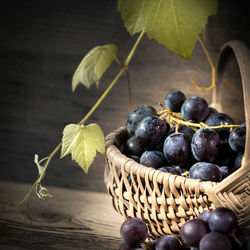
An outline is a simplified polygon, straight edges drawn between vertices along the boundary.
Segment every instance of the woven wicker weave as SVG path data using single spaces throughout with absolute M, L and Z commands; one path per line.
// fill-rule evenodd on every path
M 247 127 L 247 137 L 245 151 L 241 168 L 219 183 L 190 179 L 184 177 L 162 172 L 142 165 L 122 154 L 122 148 L 128 137 L 128 133 L 124 127 L 118 129 L 106 137 L 106 151 L 107 161 L 104 178 L 108 191 L 112 197 L 114 208 L 126 218 L 131 217 L 135 217 L 142 218 L 147 224 L 151 234 L 154 238 L 166 234 L 177 234 L 184 222 L 197 216 L 205 210 L 223 206 L 232 209 L 238 217 L 239 224 L 249 226 L 250 220 L 250 173 L 249 169 L 250 165 L 250 140 L 249 136 L 250 120 L 250 53 L 247 47 L 239 41 L 229 41 L 222 49 L 217 62 L 217 77 L 216 86 L 219 86 L 224 68 L 224 63 L 231 54 L 235 55 L 240 71 L 243 89 L 245 112 L 245 119 Z M 219 99 L 218 88 L 213 97 L 214 102 Z

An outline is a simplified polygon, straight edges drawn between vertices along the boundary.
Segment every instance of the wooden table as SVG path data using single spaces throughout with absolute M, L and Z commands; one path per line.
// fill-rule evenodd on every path
M 94 249 L 118 249 L 121 242 L 119 229 L 123 219 L 112 207 L 111 199 L 108 194 L 93 192 L 61 188 L 49 187 L 50 192 L 53 194 L 54 198 L 46 201 L 42 201 L 33 196 L 31 198 L 30 204 L 34 219 L 31 224 L 25 206 L 16 208 L 15 205 L 23 196 L 30 186 L 25 184 L 11 182 L 1 181 L 0 186 L 0 249 L 4 250 L 15 249 Z

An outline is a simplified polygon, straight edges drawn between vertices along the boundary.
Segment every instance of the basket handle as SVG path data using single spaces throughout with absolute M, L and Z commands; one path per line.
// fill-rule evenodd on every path
M 226 69 L 226 62 L 232 54 L 234 54 L 239 67 L 241 78 L 243 92 L 244 102 L 245 117 L 246 127 L 246 138 L 247 138 L 245 146 L 245 153 L 243 158 L 242 167 L 240 168 L 246 168 L 250 166 L 250 50 L 241 41 L 233 40 L 226 43 L 222 48 L 217 61 L 216 68 L 216 86 L 222 83 L 222 77 L 223 73 Z M 219 91 L 215 87 L 213 91 L 213 103 L 216 103 L 216 100 L 219 100 Z
M 225 44 L 222 48 L 217 61 L 216 68 L 216 85 L 213 91 L 213 103 L 218 104 L 217 109 L 219 106 L 220 94 L 218 90 L 220 85 L 223 84 L 222 79 L 223 73 L 226 69 L 226 63 L 233 54 L 236 59 L 239 68 L 244 100 L 244 107 L 246 127 L 246 137 L 245 152 L 242 161 L 241 167 L 222 181 L 218 183 L 212 188 L 206 186 L 206 182 L 204 182 L 203 187 L 209 198 L 216 207 L 224 206 L 233 210 L 237 216 L 239 225 L 249 225 L 250 221 L 250 173 L 249 169 L 250 165 L 250 97 L 250 51 L 243 43 L 237 40 L 233 40 Z

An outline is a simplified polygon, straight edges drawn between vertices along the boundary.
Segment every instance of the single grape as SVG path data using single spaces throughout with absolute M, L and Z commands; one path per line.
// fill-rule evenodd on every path
M 233 170 L 237 170 L 241 167 L 243 155 L 242 153 L 239 153 L 235 159 L 234 166 L 233 165 Z
M 171 111 L 176 112 L 180 112 L 181 108 L 181 107 L 183 103 L 186 99 L 185 95 L 180 91 L 178 90 L 172 90 L 166 95 L 165 99 L 165 103 L 166 105 Z
M 200 240 L 209 232 L 209 229 L 207 223 L 202 220 L 198 219 L 191 219 L 193 220 L 186 221 L 182 226 L 180 230 L 180 237 L 184 244 L 190 246 L 194 247 L 198 247 L 199 245 Z
M 206 124 L 209 126 L 215 126 L 226 125 L 230 125 L 234 124 L 234 120 L 229 116 L 227 114 L 221 113 L 216 113 L 212 114 L 206 118 L 205 123 Z M 222 140 L 224 140 L 228 138 L 230 131 L 230 129 L 228 128 L 219 128 L 221 129 L 216 129 L 216 131 L 219 135 Z
M 155 109 L 153 107 L 149 106 L 142 106 L 136 108 L 130 112 L 127 119 L 126 126 L 128 131 L 133 134 L 134 133 L 137 126 L 142 119 L 149 116 L 152 117 L 157 115 L 157 113 Z
M 233 211 L 227 208 L 223 207 L 218 207 L 220 208 L 216 208 L 212 213 L 208 221 L 208 224 L 211 231 L 219 232 L 222 233 L 227 234 L 231 233 L 235 231 L 237 227 L 237 218 Z
M 154 117 L 147 117 L 143 118 L 141 122 L 138 125 L 135 131 L 135 136 L 138 137 L 141 142 L 147 149 L 151 149 L 155 147 L 161 143 L 164 139 L 168 133 L 169 127 L 168 123 L 160 118 L 156 116 Z
M 213 210 L 205 210 L 204 212 L 200 214 L 197 218 L 201 220 L 202 220 L 207 223 L 209 218 L 210 218 L 212 211 Z
M 220 140 L 219 135 L 213 130 L 209 128 L 199 128 L 195 133 L 192 140 L 191 144 L 191 148 L 194 158 L 199 161 L 213 162 L 216 158 L 218 156 Z
M 189 171 L 189 178 L 194 179 L 200 179 L 203 181 L 208 181 L 219 182 L 222 180 L 222 176 L 220 171 L 218 167 L 215 165 L 211 163 L 203 162 L 198 162 L 191 167 Z
M 148 150 L 143 153 L 140 158 L 140 164 L 142 164 L 148 167 L 151 167 L 157 169 L 165 165 L 166 164 L 166 160 L 162 152 L 161 151 L 153 150 Z
M 199 250 L 231 250 L 232 248 L 231 243 L 228 237 L 225 235 L 221 233 L 215 232 L 210 232 L 204 236 L 201 240 L 199 244 Z
M 219 168 L 219 169 L 222 175 L 222 181 L 224 179 L 231 174 L 231 171 L 228 166 L 222 166 L 220 167 Z
M 200 97 L 191 97 L 184 102 L 181 108 L 181 113 L 184 120 L 191 120 L 197 122 L 203 121 L 207 116 L 209 111 L 208 108 L 208 104 L 205 99 L 204 99 Z
M 245 126 L 241 126 L 233 129 L 229 136 L 229 144 L 232 149 L 233 150 L 237 152 L 242 152 L 243 154 L 245 149 L 246 133 L 246 128 Z
M 155 250 L 176 250 L 180 249 L 181 246 L 180 243 L 176 237 L 172 235 L 166 235 L 162 236 L 157 242 L 156 245 Z
M 161 167 L 157 170 L 167 173 L 172 173 L 170 174 L 180 175 L 180 173 L 176 168 L 169 166 L 163 166 L 165 167 Z
M 167 137 L 164 143 L 163 150 L 164 155 L 169 163 L 174 165 L 178 165 L 180 166 L 184 165 L 187 161 L 190 153 L 190 147 L 188 141 L 186 137 L 183 133 L 173 133 Z
M 129 245 L 134 247 L 138 247 L 140 244 L 144 242 L 148 235 L 148 231 L 146 225 L 144 221 L 138 218 L 129 218 L 131 219 L 127 219 L 121 226 L 120 233 L 123 240 L 125 242 Z
M 189 143 L 191 143 L 193 135 L 194 135 L 195 131 L 191 128 L 187 126 L 181 125 L 180 125 L 178 129 L 178 132 L 181 133 L 185 134 L 186 138 L 187 138 Z M 176 128 L 174 125 L 169 131 L 168 135 L 175 133 Z
M 145 147 L 140 140 L 140 139 L 135 136 L 133 136 L 129 138 L 126 143 L 126 148 L 129 153 L 130 154 L 138 156 L 142 156 L 140 155 L 145 151 Z

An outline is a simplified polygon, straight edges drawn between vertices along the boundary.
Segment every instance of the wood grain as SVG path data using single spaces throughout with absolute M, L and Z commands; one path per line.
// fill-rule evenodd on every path
M 31 207 L 34 219 L 31 226 L 25 207 L 16 207 L 14 206 L 23 196 L 29 187 L 29 185 L 11 182 L 6 182 L 2 181 L 0 184 L 0 249 L 94 249 L 118 249 L 121 242 L 119 231 L 123 218 L 112 208 L 111 199 L 108 194 L 84 191 L 50 187 L 49 189 L 55 198 L 42 202 L 32 195 L 31 202 Z

